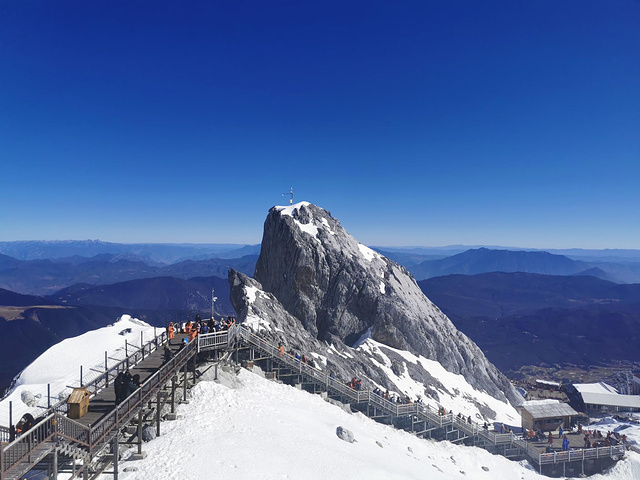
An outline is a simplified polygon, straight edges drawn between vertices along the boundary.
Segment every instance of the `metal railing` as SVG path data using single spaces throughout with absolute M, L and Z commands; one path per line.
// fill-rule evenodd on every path
M 577 460 L 624 455 L 626 449 L 624 445 L 575 450 L 563 452 L 541 453 L 522 438 L 512 433 L 500 433 L 486 429 L 476 422 L 469 422 L 463 418 L 459 418 L 450 413 L 442 415 L 429 405 L 420 403 L 404 404 L 397 404 L 369 390 L 356 390 L 333 378 L 328 374 L 305 363 L 285 352 L 281 352 L 277 347 L 240 325 L 233 325 L 229 331 L 228 341 L 230 345 L 239 340 L 243 340 L 248 344 L 259 349 L 274 359 L 300 374 L 312 379 L 317 383 L 325 386 L 326 390 L 347 398 L 353 403 L 371 405 L 395 417 L 402 417 L 415 416 L 421 420 L 426 420 L 430 425 L 441 428 L 452 425 L 466 435 L 477 437 L 493 445 L 516 446 L 523 454 L 539 464 L 565 462 Z M 207 335 L 201 335 L 202 339 L 206 339 Z
M 47 455 L 54 447 L 52 443 L 48 442 L 55 433 L 56 421 L 56 414 L 50 414 L 35 426 L 4 447 L 0 451 L 0 474 L 4 479 L 4 473 L 24 461 L 35 464 Z
M 144 402 L 163 385 L 197 352 L 195 341 L 182 349 L 156 372 L 146 380 L 144 384 L 93 426 L 86 426 L 66 416 L 66 401 L 59 402 L 51 407 L 49 414 L 28 431 L 0 449 L 0 478 L 4 478 L 5 474 L 12 468 L 25 461 L 32 465 L 36 464 L 56 446 L 50 441 L 54 434 L 72 444 L 85 449 L 89 455 L 94 454 L 117 433 L 117 427 L 130 419 L 140 406 Z M 85 386 L 91 391 L 97 392 L 109 384 L 109 376 L 128 366 L 137 364 L 164 343 L 167 334 L 163 331 L 123 360 Z M 9 430 L 5 428 L 0 433 L 4 439 L 5 434 L 4 430 Z
M 93 396 L 111 384 L 119 372 L 136 365 L 166 342 L 167 338 L 166 331 L 162 330 L 160 334 L 155 336 L 132 353 L 125 358 L 109 368 L 99 375 L 83 385 Z M 54 412 L 66 414 L 68 409 L 67 400 L 63 399 L 54 404 L 52 404 L 48 412 Z
M 545 464 L 565 462 L 588 459 L 595 459 L 605 457 L 612 457 L 625 454 L 626 448 L 624 444 L 613 446 L 592 448 L 544 453 L 539 455 L 538 464 Z

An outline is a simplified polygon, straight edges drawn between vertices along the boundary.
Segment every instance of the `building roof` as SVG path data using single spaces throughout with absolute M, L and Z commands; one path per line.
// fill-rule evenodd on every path
M 520 407 L 525 410 L 535 419 L 541 419 L 557 417 L 574 416 L 580 415 L 569 405 L 560 401 L 552 402 L 544 401 L 546 402 L 526 402 Z
M 607 393 L 596 393 L 584 392 L 586 393 L 581 393 L 583 401 L 586 405 L 600 405 L 617 407 L 628 408 L 640 408 L 640 396 L 636 395 L 626 395 Z
M 580 384 L 576 384 L 572 385 L 576 388 L 576 390 L 582 394 L 586 393 L 601 394 L 618 394 L 618 391 L 613 387 L 603 382 L 597 382 L 599 383 Z
M 556 387 L 560 387 L 560 383 L 556 382 L 538 379 L 536 379 L 536 383 Z

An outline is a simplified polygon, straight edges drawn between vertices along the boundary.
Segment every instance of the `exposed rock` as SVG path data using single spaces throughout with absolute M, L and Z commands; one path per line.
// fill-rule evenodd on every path
M 146 425 L 142 427 L 142 440 L 146 442 L 148 442 L 156 438 L 156 431 L 152 426 Z
M 305 353 L 339 378 L 347 381 L 354 375 L 363 376 L 378 386 L 393 391 L 398 390 L 381 368 L 385 361 L 374 353 L 365 354 L 356 349 L 367 337 L 396 349 L 406 350 L 438 362 L 448 371 L 463 375 L 468 383 L 500 400 L 516 403 L 519 398 L 509 382 L 485 357 L 479 348 L 467 337 L 456 329 L 449 319 L 423 294 L 413 278 L 404 268 L 358 242 L 325 210 L 305 202 L 288 207 L 272 207 L 265 222 L 262 249 L 256 267 L 255 280 L 232 270 L 229 274 L 232 302 L 240 321 L 289 348 Z M 409 363 L 391 350 L 380 348 L 380 352 L 392 360 L 391 370 L 399 377 L 406 375 L 425 384 L 425 394 L 437 399 L 438 391 L 449 391 L 418 363 Z
M 353 443 L 356 441 L 352 432 L 351 431 L 340 426 L 338 426 L 336 430 L 336 435 L 341 439 L 349 443 Z

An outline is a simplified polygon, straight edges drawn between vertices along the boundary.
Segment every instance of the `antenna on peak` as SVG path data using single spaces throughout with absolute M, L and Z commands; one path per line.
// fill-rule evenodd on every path
M 294 192 L 292 186 L 289 192 L 282 193 L 282 196 L 286 196 L 290 195 L 289 204 L 292 205 L 293 203 Z

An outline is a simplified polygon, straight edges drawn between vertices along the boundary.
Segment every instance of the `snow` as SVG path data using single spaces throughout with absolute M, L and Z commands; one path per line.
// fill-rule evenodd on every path
M 245 297 L 246 297 L 249 304 L 252 304 L 256 299 L 259 289 L 256 287 L 246 286 L 245 289 Z
M 66 339 L 54 345 L 47 350 L 19 374 L 12 389 L 0 402 L 0 425 L 9 426 L 9 402 L 12 402 L 12 416 L 14 424 L 26 413 L 31 413 L 35 416 L 41 415 L 48 405 L 47 384 L 50 384 L 52 405 L 60 398 L 67 397 L 71 392 L 70 386 L 80 386 L 80 366 L 83 365 L 83 379 L 85 383 L 101 374 L 90 369 L 92 368 L 104 372 L 105 352 L 108 352 L 108 366 L 110 367 L 126 357 L 124 344 L 126 340 L 129 344 L 128 350 L 130 354 L 141 344 L 141 333 L 145 343 L 154 337 L 154 331 L 160 334 L 160 330 L 128 315 L 124 315 L 113 324 L 75 337 Z M 38 406 L 30 407 L 22 401 L 22 392 L 29 392 L 38 399 Z M 132 331 L 123 334 L 128 328 Z
M 334 236 L 337 234 L 331 228 L 326 218 L 322 218 L 322 224 L 325 226 L 327 231 L 330 235 Z
M 287 479 L 324 480 L 328 479 L 413 480 L 428 478 L 432 480 L 543 480 L 528 464 L 511 461 L 478 448 L 425 440 L 389 426 L 377 423 L 359 413 L 351 414 L 316 395 L 264 379 L 256 367 L 254 373 L 242 369 L 238 376 L 218 370 L 219 381 L 213 382 L 214 369 L 207 370 L 198 384 L 189 392 L 190 403 L 177 405 L 178 419 L 161 423 L 161 435 L 143 446 L 147 458 L 135 462 L 130 458 L 138 446 L 121 444 L 125 460 L 120 463 L 119 479 L 124 480 L 195 478 L 264 480 Z M 47 351 L 29 366 L 21 376 L 22 386 L 36 387 L 28 381 L 35 379 L 43 384 L 76 377 L 81 360 L 103 356 L 97 352 L 109 351 L 109 355 L 117 351 L 124 338 L 118 333 L 128 327 L 133 331 L 125 336 L 131 342 L 142 333 L 150 338 L 153 328 L 126 315 L 113 325 L 61 342 Z M 640 478 L 640 455 L 630 451 L 608 474 L 591 476 L 591 480 L 634 480 Z M 632 442 L 640 442 L 640 426 L 605 418 L 597 428 L 623 431 Z M 351 444 L 340 440 L 335 433 L 338 425 L 353 432 L 356 442 Z M 409 362 L 418 359 L 407 352 L 397 351 Z M 373 347 L 371 338 L 363 340 L 362 346 Z M 0 408 L 6 412 L 8 398 L 4 398 Z M 15 404 L 20 401 L 15 391 L 11 394 Z M 103 474 L 101 480 L 113 479 L 111 474 Z M 59 479 L 68 479 L 68 474 L 59 474 Z
M 370 354 L 373 362 L 381 368 L 390 379 L 400 390 L 401 394 L 408 395 L 414 400 L 419 396 L 423 397 L 424 387 L 422 382 L 414 380 L 410 377 L 405 362 L 402 375 L 398 376 L 391 368 L 392 362 L 383 350 L 392 351 L 404 358 L 407 362 L 422 366 L 431 375 L 446 386 L 446 390 L 438 389 L 439 402 L 427 397 L 422 400 L 436 409 L 443 405 L 449 411 L 472 417 L 478 421 L 482 420 L 482 416 L 476 404 L 484 404 L 496 413 L 495 420 L 510 425 L 520 425 L 520 416 L 516 410 L 506 402 L 502 402 L 485 392 L 477 390 L 468 383 L 463 376 L 448 371 L 438 362 L 421 356 L 417 356 L 407 351 L 395 349 L 382 344 L 372 339 L 370 329 L 356 342 L 357 348 Z M 382 358 L 383 362 L 377 360 Z
M 597 382 L 599 383 L 579 384 L 574 384 L 574 386 L 579 392 L 584 393 L 607 394 L 618 394 L 618 391 L 613 387 L 603 382 Z
M 248 314 L 244 322 L 245 325 L 251 328 L 255 331 L 265 330 L 272 331 L 272 324 L 268 321 L 254 314 Z M 280 329 L 276 329 L 276 331 Z
M 379 254 L 370 248 L 360 243 L 358 243 L 358 247 L 361 253 L 366 260 L 370 262 L 375 258 L 380 258 L 380 254 Z
M 290 216 L 294 218 L 294 222 L 302 232 L 309 234 L 312 237 L 317 239 L 318 227 L 312 223 L 304 224 L 295 219 L 294 213 L 299 207 L 310 205 L 310 202 L 301 202 L 288 206 L 276 206 L 275 208 L 284 216 Z
M 303 206 L 307 206 L 312 205 L 308 202 L 304 201 L 302 202 L 298 202 L 298 203 L 286 206 L 275 206 L 276 210 L 277 210 L 282 214 L 280 215 L 290 216 L 294 216 L 294 212 L 298 209 Z
M 176 421 L 162 423 L 160 436 L 143 447 L 147 455 L 145 459 L 131 463 L 138 470 L 120 473 L 121 480 L 168 480 L 176 478 L 291 479 L 320 480 L 332 479 L 413 480 L 428 478 L 432 480 L 514 480 L 544 479 L 526 464 L 511 461 L 478 448 L 424 440 L 403 431 L 377 423 L 359 413 L 351 414 L 324 401 L 321 397 L 270 381 L 243 369 L 237 377 L 222 373 L 219 382 L 201 381 L 191 392 L 190 404 L 178 405 Z M 610 475 L 593 475 L 592 480 L 629 480 L 640 478 L 640 456 L 630 453 L 629 458 L 618 463 Z M 348 443 L 339 439 L 335 433 L 338 425 L 352 432 L 357 442 Z

